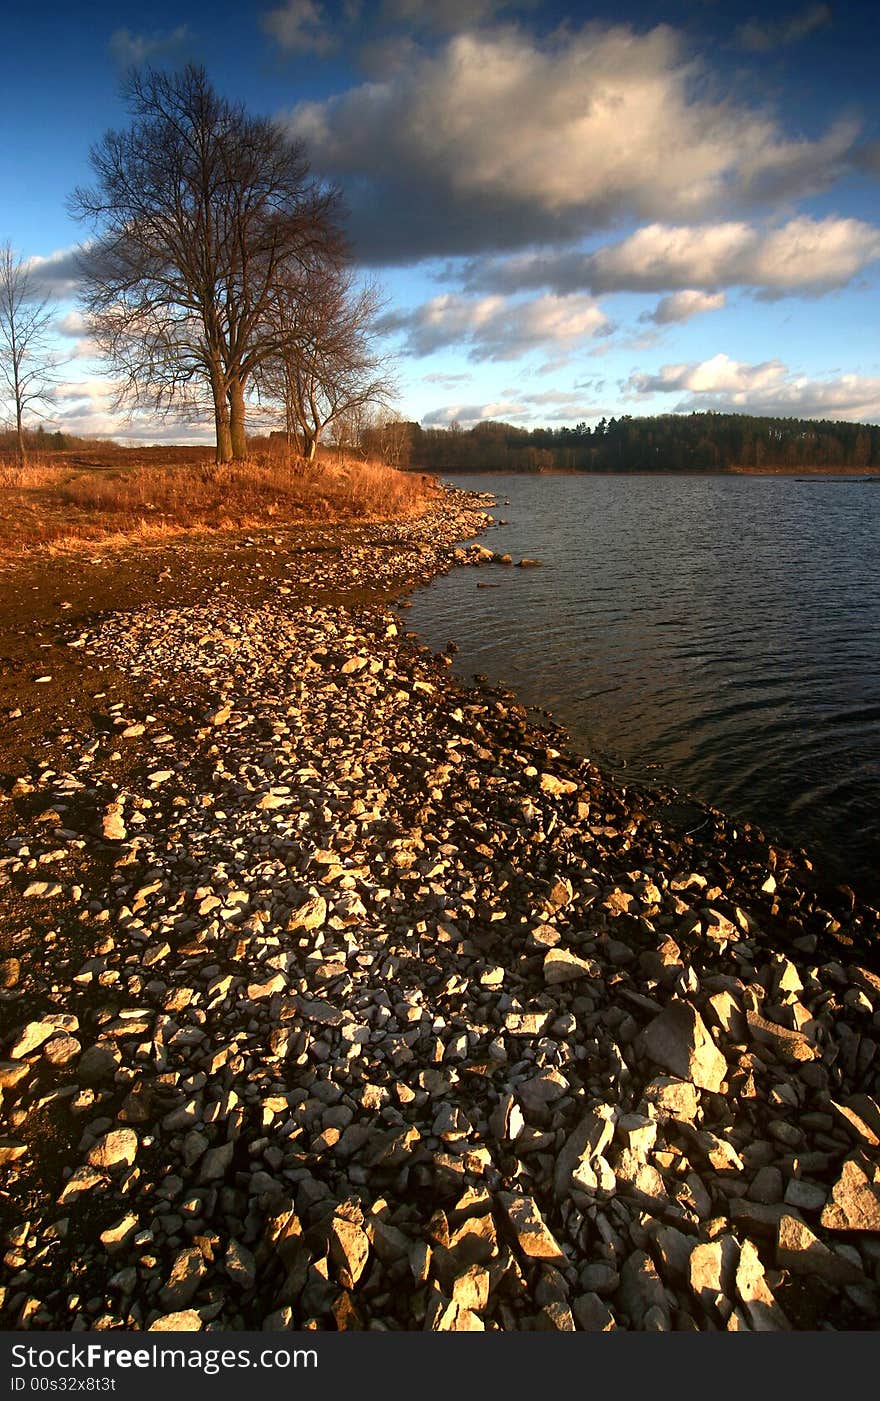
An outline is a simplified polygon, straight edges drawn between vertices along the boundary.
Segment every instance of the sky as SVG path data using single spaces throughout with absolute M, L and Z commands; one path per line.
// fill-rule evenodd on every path
M 340 186 L 359 275 L 382 286 L 381 346 L 396 358 L 397 411 L 430 427 L 498 419 L 527 426 L 594 423 L 603 417 L 705 410 L 880 422 L 880 117 L 875 74 L 880 53 L 874 0 L 626 0 L 595 5 L 518 0 L 158 0 L 147 7 L 124 0 L 94 0 L 87 8 L 45 0 L 41 6 L 9 9 L 0 59 L 0 235 L 27 259 L 37 285 L 56 299 L 55 340 L 61 363 L 51 426 L 124 438 L 194 440 L 193 425 L 127 423 L 113 413 L 109 368 L 94 359 L 77 306 L 75 249 L 88 232 L 67 212 L 70 192 L 90 179 L 89 149 L 108 128 L 128 125 L 119 83 L 131 64 L 176 69 L 194 60 L 223 94 L 275 119 L 304 145 L 314 172 Z

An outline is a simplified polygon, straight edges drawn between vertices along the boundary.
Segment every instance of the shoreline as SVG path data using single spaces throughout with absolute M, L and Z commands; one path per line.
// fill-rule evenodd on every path
M 487 469 L 445 467 L 435 475 L 442 476 L 496 477 L 501 476 L 544 477 L 548 476 L 601 477 L 695 478 L 714 477 L 726 478 L 743 476 L 774 477 L 783 476 L 806 480 L 833 478 L 845 480 L 876 482 L 880 481 L 876 467 L 837 469 L 832 468 L 788 467 L 733 467 L 726 469 L 710 469 L 676 470 L 672 469 L 615 471 L 571 468 L 559 468 L 535 470 Z
M 8 1328 L 328 1328 L 522 1330 L 866 1328 L 878 1323 L 880 1200 L 880 966 L 875 910 L 839 893 L 833 909 L 808 862 L 705 804 L 697 831 L 674 820 L 675 790 L 615 783 L 502 690 L 466 684 L 412 637 L 387 598 L 454 565 L 454 544 L 478 533 L 488 503 L 452 494 L 434 515 L 352 532 L 338 553 L 316 536 L 299 563 L 269 531 L 252 597 L 206 562 L 204 598 L 176 606 L 156 601 L 63 626 L 63 636 L 102 722 L 61 728 L 0 803 L 0 890 L 12 943 L 2 951 L 2 1157 L 12 1181 L 3 1227 L 27 1214 L 31 1236 L 8 1241 L 0 1318 Z M 61 1273 L 75 1258 L 82 1283 L 74 1305 Z

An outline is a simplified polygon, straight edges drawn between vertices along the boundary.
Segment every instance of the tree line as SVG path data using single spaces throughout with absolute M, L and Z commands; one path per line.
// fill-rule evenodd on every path
M 570 427 L 528 429 L 502 422 L 486 421 L 466 430 L 454 423 L 448 428 L 424 428 L 413 421 L 402 425 L 403 444 L 399 452 L 399 464 L 431 472 L 468 472 L 497 471 L 696 472 L 770 468 L 829 468 L 844 471 L 880 467 L 880 426 L 838 421 L 821 421 L 696 411 L 689 415 L 602 418 L 593 429 L 584 422 Z

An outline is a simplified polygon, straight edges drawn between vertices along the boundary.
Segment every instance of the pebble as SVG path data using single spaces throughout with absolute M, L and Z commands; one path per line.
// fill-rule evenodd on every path
M 876 1327 L 880 1117 L 880 975 L 872 972 L 877 913 L 860 904 L 826 907 L 808 864 L 709 808 L 695 836 L 664 819 L 669 793 L 624 790 L 505 692 L 467 685 L 403 631 L 387 604 L 322 604 L 364 577 L 391 589 L 467 560 L 495 566 L 504 556 L 456 546 L 487 526 L 486 500 L 452 494 L 431 519 L 367 527 L 351 549 L 290 554 L 288 575 L 310 581 L 311 601 L 291 590 L 258 607 L 236 602 L 228 588 L 198 607 L 136 608 L 99 619 L 74 636 L 82 664 L 126 670 L 150 699 L 145 727 L 110 710 L 142 759 L 120 788 L 113 747 L 70 736 L 53 770 L 19 774 L 14 792 L 40 792 L 45 822 L 17 816 L 0 860 L 0 901 L 38 885 L 82 893 L 61 925 L 56 904 L 34 897 L 27 914 L 46 958 L 23 946 L 0 967 L 8 1031 L 0 1045 L 0 1159 L 13 1201 L 27 1189 L 28 1235 L 7 1227 L 0 1318 L 11 1328 L 31 1314 L 53 1329 L 350 1328 L 441 1331 L 786 1330 L 792 1326 L 778 1272 L 822 1285 L 804 1292 L 805 1326 Z M 52 1190 L 43 1163 L 46 1114 L 72 1168 Z M 181 713 L 154 721 L 166 693 Z M 77 1301 L 60 1281 L 76 1267 Z M 36 881 L 46 856 L 58 881 Z

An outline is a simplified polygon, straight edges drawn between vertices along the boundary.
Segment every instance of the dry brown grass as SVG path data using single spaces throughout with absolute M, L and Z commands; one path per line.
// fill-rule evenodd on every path
M 311 465 L 277 452 L 258 452 L 247 462 L 217 466 L 208 450 L 200 448 L 108 449 L 42 455 L 22 466 L 0 461 L 0 553 L 10 555 L 41 548 L 56 553 L 97 541 L 107 545 L 163 539 L 184 531 L 246 529 L 297 523 L 395 518 L 418 513 L 434 498 L 438 489 L 433 480 L 414 473 L 400 473 L 379 463 L 336 463 L 328 456 Z

